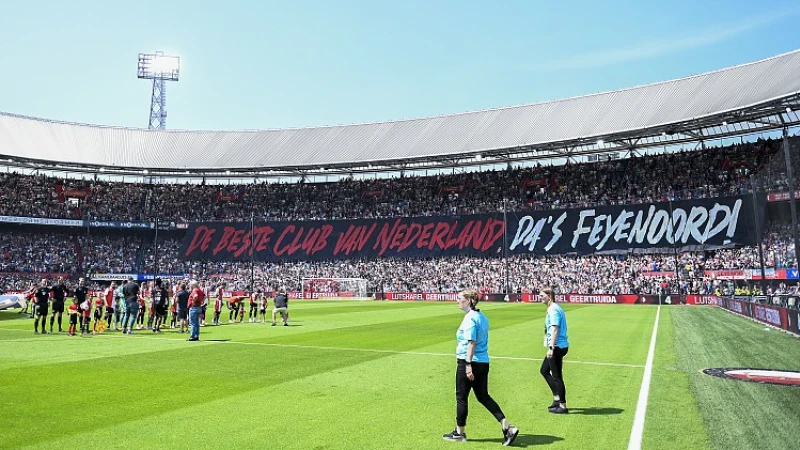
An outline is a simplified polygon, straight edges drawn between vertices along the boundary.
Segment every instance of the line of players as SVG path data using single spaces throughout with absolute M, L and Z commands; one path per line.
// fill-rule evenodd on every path
M 177 290 L 172 291 L 168 282 L 156 279 L 147 300 L 137 293 L 139 307 L 136 318 L 130 318 L 126 306 L 124 283 L 117 286 L 115 282 L 100 295 L 92 294 L 86 286 L 84 277 L 80 279 L 76 288 L 71 292 L 64 282 L 63 277 L 59 277 L 56 284 L 49 286 L 46 279 L 42 279 L 39 287 L 32 287 L 27 297 L 30 301 L 22 312 L 27 313 L 29 306 L 33 305 L 34 331 L 39 335 L 39 324 L 41 320 L 41 333 L 46 334 L 46 319 L 52 303 L 52 314 L 50 318 L 50 333 L 53 333 L 54 324 L 57 318 L 59 332 L 63 332 L 63 315 L 67 298 L 72 294 L 73 302 L 66 310 L 70 319 L 68 335 L 76 335 L 78 323 L 82 335 L 103 331 L 113 323 L 113 330 L 131 332 L 134 322 L 140 330 L 145 329 L 145 316 L 148 316 L 146 328 L 160 334 L 162 325 L 166 322 L 168 310 L 171 314 L 170 328 L 180 328 L 181 333 L 188 331 L 188 304 L 190 295 L 186 288 L 186 283 L 178 283 Z M 214 299 L 214 310 L 213 325 L 220 325 L 223 304 L 229 311 L 228 323 L 242 323 L 247 315 L 247 304 L 249 299 L 249 323 L 267 323 L 268 298 L 260 289 L 248 295 L 234 296 L 225 301 L 226 282 L 212 288 Z M 275 304 L 272 313 L 272 326 L 276 326 L 276 316 L 280 313 L 284 326 L 288 326 L 288 299 L 284 291 L 275 296 Z M 198 287 L 206 293 L 202 305 L 201 326 L 206 326 L 205 317 L 210 298 L 202 281 Z M 95 324 L 90 328 L 92 316 Z M 131 330 L 125 327 L 131 322 Z

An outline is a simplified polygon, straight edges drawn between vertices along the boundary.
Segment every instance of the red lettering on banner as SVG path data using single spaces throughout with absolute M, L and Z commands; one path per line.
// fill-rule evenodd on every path
M 256 248 L 256 252 L 261 252 L 267 250 L 271 235 L 274 231 L 273 227 L 267 226 L 257 228 L 261 231 Z
M 391 243 L 390 248 L 394 249 L 398 248 L 401 244 L 401 240 L 404 234 L 408 227 L 408 226 L 404 224 L 400 224 L 397 228 L 392 239 Z
M 378 254 L 379 256 L 383 255 L 388 248 L 392 240 L 393 235 L 396 229 L 400 223 L 401 219 L 396 219 L 390 230 L 390 227 L 388 223 L 384 224 L 372 249 L 375 250 L 380 246 L 381 249 Z
M 445 245 L 441 249 L 448 249 L 453 246 L 457 244 L 457 237 L 453 236 L 458 226 L 458 221 L 454 221 L 454 222 L 450 227 L 450 229 L 445 240 Z
M 442 239 L 443 239 L 450 229 L 450 225 L 445 222 L 438 222 L 432 236 L 430 244 L 427 247 L 432 250 L 437 243 L 440 249 L 446 249 L 445 245 Z
M 357 247 L 355 248 L 359 251 L 362 251 L 364 247 L 373 233 L 377 226 L 377 223 L 373 223 L 367 232 L 366 226 L 362 227 L 362 229 L 356 242 Z
M 321 228 L 321 232 L 318 236 L 315 244 L 312 246 L 309 254 L 312 255 L 327 247 L 328 243 L 328 239 L 333 231 L 333 226 L 329 225 L 323 225 Z
M 487 228 L 486 233 L 489 237 L 488 239 L 484 239 L 484 244 L 481 248 L 482 251 L 485 251 L 494 246 L 497 241 L 505 234 L 505 223 L 501 220 L 489 219 L 487 223 Z M 491 223 L 492 225 L 488 227 L 488 223 Z M 492 232 L 493 229 L 497 230 L 492 233 Z
M 401 252 L 408 248 L 421 234 L 422 226 L 416 223 L 412 223 L 408 228 L 408 231 L 402 243 L 398 248 L 398 251 Z
M 476 224 L 473 228 L 471 234 L 470 232 L 461 248 L 471 245 L 476 249 L 480 249 L 483 245 L 484 240 L 487 236 L 490 226 L 491 219 L 488 219 L 485 228 L 481 227 L 482 223 L 480 220 L 476 222 Z
M 344 233 L 340 233 L 334 248 L 333 253 L 334 255 L 338 255 L 340 251 L 344 250 L 345 254 L 349 255 L 353 248 L 354 241 L 359 229 L 361 228 L 360 226 L 350 225 Z
M 426 247 L 429 243 L 429 239 L 431 236 L 431 230 L 435 225 L 434 223 L 430 223 L 423 226 L 419 239 L 417 243 L 417 248 L 422 248 Z
M 288 255 L 290 256 L 297 252 L 302 246 L 301 241 L 305 228 L 301 226 L 298 231 L 297 234 L 292 241 L 288 248 Z
M 288 224 L 277 240 L 273 249 L 273 253 L 277 256 L 280 256 L 288 251 L 288 246 L 282 249 L 278 249 L 284 239 L 288 233 L 292 232 L 296 229 L 294 225 Z
M 212 240 L 213 235 L 218 230 L 204 226 L 199 226 L 195 231 L 194 235 L 190 244 L 185 253 L 186 257 L 192 253 L 199 247 L 204 253 L 208 248 Z
M 253 235 L 258 232 L 255 229 L 247 232 L 242 238 L 242 246 L 232 255 L 235 257 L 239 257 L 243 253 L 249 249 L 250 249 L 250 254 L 252 254 L 252 250 L 251 241 L 253 241 Z
M 460 231 L 456 240 L 459 249 L 463 249 L 472 239 L 472 230 L 476 229 L 480 230 L 481 221 L 470 221 L 465 224 L 464 228 Z
M 213 251 L 213 255 L 217 255 L 220 251 L 224 250 L 227 246 L 230 238 L 236 230 L 234 227 L 226 226 L 223 231 L 223 235 L 220 240 L 215 247 Z
M 310 227 L 306 235 L 302 240 L 301 248 L 305 251 L 307 255 L 312 255 L 321 250 L 327 246 L 327 239 L 333 231 L 333 227 L 330 225 L 324 225 L 320 228 Z M 298 241 L 300 235 L 294 240 Z M 301 235 L 302 233 L 302 227 L 301 229 Z
M 236 245 L 242 242 L 242 237 L 246 230 L 236 230 L 233 234 L 227 247 L 227 251 L 230 253 L 234 253 L 238 250 Z

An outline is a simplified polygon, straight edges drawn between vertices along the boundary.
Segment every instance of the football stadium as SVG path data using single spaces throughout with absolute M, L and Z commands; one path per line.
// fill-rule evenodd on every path
M 586 95 L 424 118 L 345 125 L 234 131 L 173 130 L 166 127 L 166 88 L 182 78 L 180 57 L 160 52 L 138 54 L 138 77 L 152 84 L 149 128 L 85 124 L 8 112 L 0 113 L 0 353 L 1 448 L 54 449 L 82 447 L 123 448 L 445 449 L 514 447 L 560 449 L 788 449 L 800 447 L 800 295 L 797 198 L 800 194 L 800 49 L 685 77 Z

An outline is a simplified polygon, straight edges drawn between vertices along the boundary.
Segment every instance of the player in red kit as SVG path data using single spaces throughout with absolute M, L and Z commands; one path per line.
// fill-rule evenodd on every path
M 78 301 L 76 297 L 71 304 L 68 309 L 69 321 L 69 325 L 68 332 L 69 336 L 76 336 L 76 329 L 78 322 L 79 314 L 79 310 Z
M 100 322 L 103 318 L 103 310 L 105 303 L 104 297 L 97 296 L 99 297 L 95 297 L 95 303 L 94 322 L 92 330 L 94 334 L 98 331 L 97 328 Z
M 222 306 L 224 302 L 223 299 L 224 293 L 224 289 L 227 284 L 223 283 L 218 287 L 215 297 L 214 308 L 214 314 L 213 325 L 220 325 L 220 318 Z

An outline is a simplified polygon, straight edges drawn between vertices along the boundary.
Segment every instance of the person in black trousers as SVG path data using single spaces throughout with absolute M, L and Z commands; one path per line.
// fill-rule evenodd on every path
M 548 409 L 551 414 L 568 414 L 566 403 L 566 390 L 563 378 L 563 358 L 568 353 L 569 347 L 566 316 L 562 308 L 554 301 L 554 292 L 550 287 L 541 291 L 542 300 L 547 306 L 547 311 L 545 323 L 545 344 L 548 348 L 546 356 L 541 365 L 540 372 L 549 386 L 553 395 L 553 402 Z
M 502 425 L 503 439 L 502 444 L 507 447 L 515 440 L 519 432 L 517 428 L 509 423 L 501 409 L 488 393 L 489 358 L 488 354 L 489 324 L 485 315 L 476 307 L 479 301 L 479 293 L 474 290 L 465 290 L 459 294 L 458 299 L 459 308 L 466 313 L 457 332 L 457 342 L 456 355 L 457 359 L 456 382 L 456 400 L 457 406 L 456 429 L 442 437 L 446 440 L 456 442 L 465 442 L 467 438 L 465 431 L 466 422 L 468 414 L 468 401 L 470 390 L 474 390 L 477 399 L 495 418 Z

